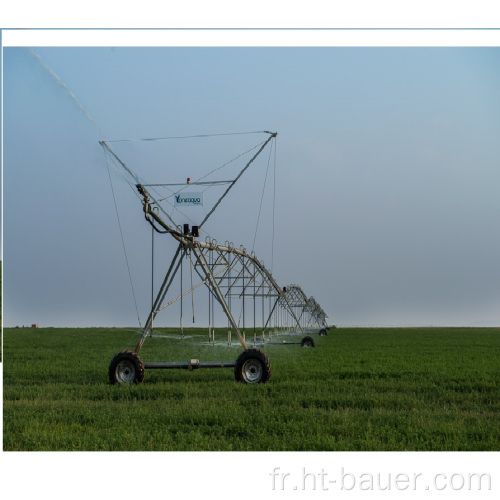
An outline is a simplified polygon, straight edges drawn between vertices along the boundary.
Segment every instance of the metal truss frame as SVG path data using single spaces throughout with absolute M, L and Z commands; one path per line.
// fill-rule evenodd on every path
M 143 185 L 136 186 L 143 199 L 143 208 L 146 218 L 157 231 L 171 234 L 178 243 L 177 248 L 152 307 L 134 353 L 139 352 L 145 340 L 150 333 L 155 319 L 159 312 L 193 291 L 201 285 L 207 285 L 211 298 L 219 304 L 227 317 L 229 328 L 236 333 L 238 339 L 243 348 L 247 350 L 245 328 L 245 313 L 254 315 L 254 329 L 256 308 L 250 311 L 245 310 L 246 299 L 255 302 L 259 297 L 262 302 L 261 312 L 263 316 L 261 338 L 265 340 L 265 334 L 271 327 L 271 320 L 278 308 L 287 312 L 297 329 L 305 336 L 304 330 L 290 303 L 285 289 L 280 288 L 271 274 L 253 253 L 249 254 L 243 247 L 235 248 L 230 242 L 220 246 L 215 240 L 198 241 L 192 234 L 186 234 L 168 225 L 152 207 L 149 194 Z M 188 255 L 193 263 L 193 268 L 200 280 L 176 297 L 166 302 L 167 293 L 171 290 L 174 279 L 181 268 L 182 260 Z M 243 332 L 233 314 L 231 301 L 235 298 L 242 300 Z M 265 314 L 266 302 L 268 310 Z
M 286 302 L 278 304 L 281 306 L 291 307 L 294 311 L 297 318 L 302 327 L 302 331 L 319 330 L 317 333 L 325 334 L 328 327 L 326 320 L 327 315 L 318 303 L 312 296 L 308 298 L 299 285 L 295 284 L 291 284 L 284 289 L 285 290 Z
M 277 322 L 277 315 L 286 314 L 293 327 L 302 334 L 301 346 L 314 347 L 314 340 L 306 335 L 300 319 L 306 309 L 299 310 L 295 304 L 296 296 L 279 287 L 272 275 L 253 253 L 248 253 L 244 247 L 236 248 L 228 242 L 221 246 L 214 240 L 207 239 L 203 242 L 198 240 L 200 229 L 245 171 L 277 134 L 265 131 L 270 136 L 260 146 L 258 150 L 234 179 L 230 181 L 223 181 L 228 187 L 199 225 L 190 227 L 187 223 L 180 229 L 148 190 L 149 185 L 153 188 L 158 185 L 141 183 L 137 176 L 118 157 L 105 141 L 99 141 L 102 147 L 133 179 L 142 201 L 145 217 L 156 232 L 170 235 L 177 241 L 178 245 L 155 299 L 135 350 L 118 353 L 111 361 L 108 372 L 111 383 L 142 382 L 146 368 L 183 368 L 191 370 L 203 367 L 234 367 L 236 380 L 248 383 L 266 382 L 270 379 L 271 367 L 267 356 L 257 349 L 248 348 L 245 337 L 246 315 L 253 313 L 253 343 L 257 346 L 256 315 L 256 301 L 261 300 L 262 328 L 259 337 L 259 345 L 266 343 L 266 335 Z M 144 363 L 138 355 L 148 335 L 152 334 L 155 318 L 161 311 L 181 299 L 181 311 L 183 297 L 203 285 L 209 288 L 209 311 L 215 302 L 220 305 L 228 321 L 228 342 L 231 343 L 231 332 L 235 332 L 243 350 L 235 362 L 209 362 L 201 363 L 195 359 L 186 362 L 166 362 Z M 191 264 L 191 286 L 183 291 L 182 263 L 188 256 Z M 240 300 L 242 305 L 243 331 L 232 311 L 232 302 L 236 299 Z M 166 299 L 180 270 L 181 293 L 175 297 Z M 244 309 L 248 300 L 253 301 L 253 308 Z M 209 325 L 209 338 L 214 339 L 214 332 Z M 193 284 L 193 273 L 198 276 L 199 282 Z M 172 225 L 164 221 L 162 216 L 170 221 Z M 183 330 L 181 313 L 181 336 Z M 309 307 L 307 311 L 316 311 Z

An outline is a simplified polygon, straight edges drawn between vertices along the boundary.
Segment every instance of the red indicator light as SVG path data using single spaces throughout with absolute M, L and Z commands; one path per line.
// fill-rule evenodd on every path
M 187 181 L 188 185 L 190 183 L 190 179 L 188 176 Z

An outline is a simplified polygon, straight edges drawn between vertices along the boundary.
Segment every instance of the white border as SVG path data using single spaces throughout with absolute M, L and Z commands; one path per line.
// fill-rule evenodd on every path
M 233 498 L 237 500 L 274 499 L 315 499 L 416 498 L 433 499 L 454 498 L 497 499 L 500 492 L 498 485 L 498 469 L 493 455 L 472 452 L 456 453 L 388 453 L 378 452 L 368 453 L 324 452 L 320 453 L 298 452 L 293 453 L 267 452 L 200 453 L 180 452 L 172 454 L 131 452 L 105 453 L 21 453 L 8 453 L 9 460 L 2 464 L 3 481 L 2 488 L 5 493 L 5 486 L 14 493 L 13 498 L 29 498 L 50 495 L 51 500 L 86 500 L 90 498 L 111 499 L 123 497 L 139 499 L 146 498 L 162 499 L 182 497 L 190 499 L 203 498 Z M 461 478 L 477 478 L 480 474 L 484 475 L 480 492 L 477 480 L 465 481 L 461 488 Z M 372 488 L 368 489 L 364 478 L 371 475 L 374 479 Z M 396 484 L 397 476 L 408 480 Z M 389 490 L 386 486 L 390 476 L 392 485 Z M 322 485 L 321 474 L 326 478 Z
M 201 30 L 193 29 L 141 30 L 2 30 L 3 47 L 16 46 L 22 47 L 35 46 L 60 46 L 71 47 L 84 46 L 88 47 L 111 46 L 145 47 L 152 46 L 171 46 L 194 47 L 198 46 L 235 47 L 251 46 L 256 47 L 279 47 L 358 46 L 398 46 L 402 47 L 419 46 L 465 46 L 469 47 L 500 46 L 500 30 L 470 30 L 466 29 L 456 30 L 427 30 L 382 29 L 370 30 L 346 30 L 272 29 L 228 30 L 214 29 Z
M 331 0 L 310 0 L 303 2 L 284 0 L 240 0 L 236 2 L 232 0 L 191 0 L 184 2 L 149 0 L 134 2 L 119 0 L 75 0 L 70 3 L 64 0 L 22 0 L 12 1 L 5 0 L 0 6 L 0 23 L 3 28 L 130 28 L 139 27 L 144 29 L 189 27 L 196 28 L 264 28 L 353 28 L 420 28 L 424 27 L 441 28 L 490 28 L 497 18 L 498 0 L 459 1 L 455 0 L 351 0 L 347 1 Z

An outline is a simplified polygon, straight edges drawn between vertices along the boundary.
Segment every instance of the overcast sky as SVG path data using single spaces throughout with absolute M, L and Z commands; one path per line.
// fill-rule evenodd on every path
M 3 47 L 3 122 L 4 144 L 3 197 L 4 325 L 9 326 L 38 323 L 42 326 L 137 326 L 137 321 L 106 164 L 99 140 L 161 137 L 268 130 L 277 131 L 275 185 L 268 184 L 262 224 L 269 226 L 272 217 L 268 197 L 275 188 L 276 198 L 273 273 L 281 286 L 297 283 L 325 309 L 330 323 L 342 326 L 500 326 L 500 48 L 293 48 L 90 48 L 33 48 L 83 105 L 87 115 L 28 48 Z M 141 205 L 122 177 L 113 169 L 111 173 L 142 322 L 150 304 L 151 229 L 143 217 Z M 228 240 L 251 249 L 258 208 L 237 195 L 228 197 L 219 211 L 228 219 L 212 228 L 219 241 Z M 241 179 L 242 193 L 260 200 L 266 163 Z M 165 156 L 169 183 L 188 176 L 184 163 Z M 158 274 L 175 249 L 175 244 L 156 237 L 163 260 L 158 259 Z M 266 230 L 256 242 L 255 253 L 269 263 L 270 245 Z M 136 158 L 148 158 L 147 144 L 134 145 L 122 152 Z M 220 161 L 207 153 L 207 171 Z M 186 143 L 186 159 L 200 146 Z M 224 158 L 226 142 L 216 151 Z

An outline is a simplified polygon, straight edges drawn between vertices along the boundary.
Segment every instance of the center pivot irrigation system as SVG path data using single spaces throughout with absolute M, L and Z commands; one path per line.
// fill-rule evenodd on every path
M 285 302 L 287 307 L 292 307 L 299 322 L 302 326 L 303 331 L 309 333 L 317 333 L 321 336 L 326 336 L 329 329 L 328 325 L 326 321 L 327 315 L 321 307 L 313 297 L 307 297 L 299 285 L 293 284 L 284 289 L 286 300 L 280 299 L 280 301 Z
M 315 347 L 314 339 L 305 333 L 326 334 L 326 314 L 312 298 L 308 299 L 297 284 L 283 288 L 278 285 L 271 273 L 257 257 L 253 251 L 249 252 L 242 246 L 237 248 L 227 240 L 223 246 L 208 235 L 203 242 L 200 238 L 200 231 L 209 218 L 248 168 L 278 134 L 271 132 L 263 132 L 269 136 L 251 151 L 251 156 L 236 176 L 230 180 L 204 180 L 208 174 L 193 182 L 188 178 L 186 183 L 164 184 L 148 184 L 138 177 L 117 155 L 106 141 L 99 141 L 105 154 L 129 179 L 142 203 L 145 218 L 152 227 L 154 232 L 171 236 L 177 242 L 177 248 L 164 276 L 156 296 L 152 298 L 152 306 L 135 349 L 123 351 L 114 356 L 109 366 L 109 379 L 112 384 L 139 383 L 143 381 L 146 369 L 188 369 L 226 367 L 234 368 L 235 380 L 246 383 L 264 383 L 270 381 L 271 367 L 268 357 L 257 348 L 271 342 L 273 335 L 284 331 L 302 335 L 301 342 L 283 342 L 279 344 L 299 344 L 304 347 Z M 234 331 L 243 350 L 235 361 L 202 362 L 196 359 L 185 362 L 143 362 L 139 353 L 148 336 L 153 336 L 155 319 L 160 312 L 176 302 L 181 306 L 180 338 L 183 339 L 183 299 L 200 287 L 206 287 L 208 291 L 208 340 L 215 345 L 215 305 L 219 305 L 228 321 L 228 346 Z M 200 190 L 215 186 L 223 190 L 198 225 L 178 224 L 172 219 L 172 207 L 202 204 L 203 194 L 185 191 L 192 186 Z M 189 268 L 188 274 L 184 269 L 187 261 Z M 184 287 L 187 273 L 189 284 Z M 254 344 L 248 348 L 247 342 Z
M 327 315 L 313 297 L 308 298 L 299 285 L 293 284 L 283 288 L 283 293 L 276 296 L 276 301 L 273 312 L 273 317 L 279 318 L 274 321 L 274 327 L 269 330 L 268 339 L 265 334 L 258 338 L 254 335 L 253 342 L 253 346 L 260 345 L 282 345 L 299 344 L 305 347 L 315 347 L 314 339 L 308 335 L 317 334 L 321 336 L 326 336 L 330 328 L 326 321 Z M 278 341 L 279 336 L 289 335 L 296 335 L 301 333 L 303 337 L 300 342 Z M 289 314 L 290 308 L 293 312 L 293 315 Z

